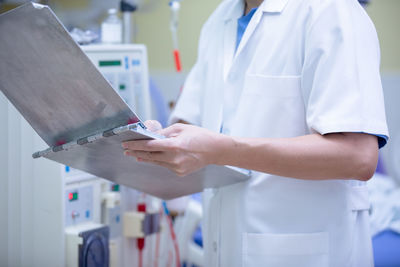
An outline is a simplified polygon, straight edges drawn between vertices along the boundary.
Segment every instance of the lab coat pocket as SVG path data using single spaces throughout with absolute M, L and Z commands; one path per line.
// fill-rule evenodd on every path
M 243 236 L 242 250 L 243 248 L 243 267 L 254 267 L 258 266 L 279 267 L 296 267 L 300 266 L 307 267 L 322 267 L 329 266 L 329 236 L 327 232 L 321 232 L 317 233 L 291 234 L 267 234 L 245 233 Z

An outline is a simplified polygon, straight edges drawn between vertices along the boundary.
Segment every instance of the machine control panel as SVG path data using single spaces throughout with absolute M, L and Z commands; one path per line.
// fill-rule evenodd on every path
M 93 220 L 93 186 L 85 186 L 83 187 L 79 187 L 72 189 L 66 190 L 65 195 L 65 210 L 66 208 L 65 217 L 66 215 L 65 221 L 65 225 L 68 226 L 79 224 L 85 222 L 89 222 Z
M 136 44 L 126 45 L 106 45 L 92 45 L 82 46 L 82 48 L 92 62 L 109 82 L 114 89 L 129 106 L 143 119 L 149 119 L 151 111 L 150 104 L 149 84 L 147 60 L 147 51 L 145 46 Z

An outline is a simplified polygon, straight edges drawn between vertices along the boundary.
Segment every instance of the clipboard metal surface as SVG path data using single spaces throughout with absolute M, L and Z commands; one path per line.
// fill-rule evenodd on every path
M 0 15 L 0 81 L 0 89 L 42 138 L 50 147 L 68 143 L 84 136 L 141 121 L 138 117 L 119 96 L 82 50 L 75 42 L 48 6 L 32 3 L 28 3 Z
M 223 186 L 245 181 L 250 178 L 250 172 L 231 167 L 211 165 L 182 178 L 163 167 L 138 162 L 132 157 L 124 156 L 121 144 L 123 141 L 143 139 L 162 138 L 146 130 L 138 117 L 120 97 L 75 42 L 51 10 L 46 6 L 33 3 L 28 3 L 15 9 L 0 15 L 0 35 L 7 38 L 0 38 L 0 89 L 47 144 L 50 148 L 32 155 L 36 158 L 43 157 L 144 192 L 165 199 L 169 199 L 202 191 L 203 189 Z
M 210 165 L 198 171 L 181 178 L 166 168 L 142 162 L 137 162 L 135 158 L 129 156 L 125 156 L 121 145 L 122 141 L 144 139 L 148 137 L 138 131 L 126 128 L 116 134 L 105 136 L 100 136 L 95 140 L 56 151 L 49 150 L 42 156 L 48 159 L 61 163 L 123 185 L 127 186 L 163 199 L 170 199 L 199 192 L 206 188 L 214 188 L 233 184 L 246 181 L 250 178 L 250 171 L 238 169 L 233 167 Z

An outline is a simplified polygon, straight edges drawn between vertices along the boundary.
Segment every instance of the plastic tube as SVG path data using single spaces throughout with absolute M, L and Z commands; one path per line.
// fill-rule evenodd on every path
M 137 241 L 137 247 L 139 254 L 139 267 L 143 267 L 143 251 L 145 244 L 145 238 L 138 238 Z M 144 196 L 142 196 L 137 205 L 137 211 L 145 213 L 146 211 L 146 204 L 144 200 Z
M 179 72 L 181 71 L 181 63 L 180 54 L 179 50 L 177 33 L 178 23 L 178 18 L 180 7 L 180 5 L 179 0 L 173 0 L 169 2 L 170 10 L 171 8 L 170 28 L 172 37 L 173 45 L 173 54 L 175 66 L 176 71 Z
M 160 244 L 161 232 L 160 230 L 157 234 L 156 238 L 156 242 L 155 255 L 154 267 L 158 267 L 158 260 L 160 255 L 159 250 Z M 161 208 L 159 213 L 160 215 L 160 222 L 162 221 L 163 213 L 163 208 Z
M 177 241 L 175 232 L 173 228 L 172 220 L 169 214 L 169 209 L 168 211 L 167 205 L 165 201 L 163 201 L 164 212 L 165 212 L 169 227 L 171 236 L 173 243 L 175 251 L 176 261 L 176 267 L 180 267 L 180 258 L 179 249 Z
M 174 49 L 173 54 L 174 54 L 175 66 L 177 72 L 180 72 L 181 70 L 181 66 L 180 53 L 178 49 Z

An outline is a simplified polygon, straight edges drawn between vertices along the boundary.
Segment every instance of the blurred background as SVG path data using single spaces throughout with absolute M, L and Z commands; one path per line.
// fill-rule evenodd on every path
M 140 266 L 202 266 L 202 251 L 200 194 L 166 202 L 142 193 L 49 161 L 32 161 L 30 154 L 45 147 L 42 141 L 6 99 L 0 93 L 0 121 L 8 130 L 0 133 L 0 266 Z M 221 1 L 217 0 L 132 0 L 128 1 L 108 0 L 50 0 L 36 2 L 49 5 L 78 43 L 127 103 L 132 105 L 143 119 L 158 119 L 164 126 L 183 85 L 185 78 L 196 60 L 199 34 L 204 22 Z M 361 1 L 375 25 L 381 46 L 381 72 L 390 136 L 389 144 L 380 151 L 379 164 L 374 178 L 369 181 L 371 203 L 371 234 L 374 244 L 375 266 L 400 266 L 400 30 L 400 0 L 367 0 Z M 0 0 L 0 14 L 6 12 L 27 2 L 22 0 Z M 120 64 L 120 59 L 127 56 L 139 66 L 131 72 L 111 67 Z M 82 263 L 81 258 L 85 245 L 93 256 L 89 263 Z M 89 240 L 92 233 L 101 237 L 98 245 L 91 247 Z M 10 143 L 17 144 L 18 151 L 13 150 Z M 146 228 L 145 233 L 132 225 Z M 129 46 L 118 46 L 122 43 Z
M 186 75 L 196 61 L 198 40 L 201 27 L 211 13 L 221 1 L 217 0 L 183 0 L 180 6 L 178 28 L 178 39 L 182 65 L 182 73 L 176 74 L 172 52 L 173 44 L 170 28 L 171 11 L 168 0 L 135 0 L 134 4 L 138 9 L 132 13 L 132 41 L 146 45 L 148 51 L 149 69 L 150 74 L 158 83 L 163 84 L 162 90 L 170 102 L 174 99 Z M 383 76 L 397 76 L 400 71 L 400 36 L 398 28 L 400 24 L 400 2 L 396 0 L 385 0 L 367 1 L 362 3 L 367 3 L 366 10 L 376 27 L 381 45 L 381 68 Z M 91 30 L 99 34 L 102 21 L 106 18 L 108 9 L 113 8 L 119 10 L 120 1 L 116 0 L 49 0 L 39 2 L 50 6 L 69 30 L 75 27 L 85 30 Z M 22 0 L 0 0 L 0 12 L 5 12 L 27 1 Z M 164 84 L 164 80 L 169 81 Z

